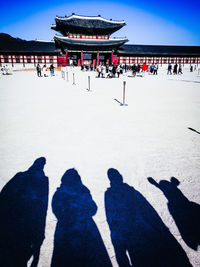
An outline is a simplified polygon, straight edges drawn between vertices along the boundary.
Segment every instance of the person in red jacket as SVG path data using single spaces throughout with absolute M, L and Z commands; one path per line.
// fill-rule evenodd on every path
M 146 70 L 147 72 L 148 67 L 145 62 L 142 66 L 142 73 L 144 77 Z

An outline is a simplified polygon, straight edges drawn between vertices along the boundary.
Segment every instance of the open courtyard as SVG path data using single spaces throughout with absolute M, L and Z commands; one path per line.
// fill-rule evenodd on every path
M 92 197 L 98 208 L 96 213 L 93 217 L 113 266 L 118 266 L 105 211 L 105 193 L 110 184 L 107 174 L 108 169 L 115 168 L 123 176 L 123 182 L 131 186 L 140 193 L 159 215 L 165 225 L 185 252 L 191 264 L 196 267 L 200 265 L 199 250 L 192 249 L 185 241 L 175 218 L 169 210 L 167 195 L 163 188 L 154 185 L 162 180 L 170 181 L 171 177 L 175 177 L 180 182 L 177 191 L 190 201 L 200 204 L 200 184 L 199 180 L 200 168 L 200 77 L 197 72 L 190 73 L 189 69 L 183 69 L 183 75 L 167 75 L 166 66 L 158 70 L 158 75 L 150 75 L 131 77 L 131 73 L 125 73 L 118 78 L 96 78 L 97 74 L 89 71 L 81 72 L 79 68 L 68 68 L 68 81 L 61 78 L 61 72 L 57 71 L 54 77 L 37 77 L 36 71 L 19 71 L 9 75 L 0 75 L 0 121 L 1 126 L 0 135 L 0 165 L 1 173 L 0 188 L 2 189 L 16 173 L 27 170 L 38 157 L 46 157 L 46 164 L 44 168 L 45 175 L 49 178 L 49 197 L 44 241 L 41 247 L 38 267 L 50 267 L 54 244 L 54 236 L 57 220 L 52 210 L 51 204 L 53 196 L 61 182 L 61 178 L 67 169 L 73 168 L 77 170 L 83 183 L 90 191 Z M 123 84 L 126 80 L 126 89 L 125 102 L 128 106 L 119 106 L 123 99 Z M 179 211 L 179 218 L 187 217 L 187 210 L 182 207 Z M 88 76 L 90 76 L 90 83 L 91 91 L 88 91 Z M 73 72 L 76 80 L 73 85 Z M 152 177 L 154 182 L 146 178 Z M 176 194 L 172 198 L 176 202 Z

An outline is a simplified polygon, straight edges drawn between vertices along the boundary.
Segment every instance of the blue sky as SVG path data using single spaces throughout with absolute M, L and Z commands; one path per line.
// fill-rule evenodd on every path
M 13 36 L 28 40 L 38 39 L 41 40 L 52 40 L 55 32 L 50 29 L 56 15 L 71 15 L 72 12 L 82 15 L 100 15 L 108 19 L 125 20 L 127 25 L 118 32 L 112 35 L 115 36 L 128 37 L 130 44 L 157 44 L 180 45 L 200 45 L 200 0 L 176 0 L 170 0 L 166 1 L 158 0 L 122 0 L 106 1 L 102 0 L 94 1 L 89 1 L 71 0 L 73 1 L 54 0 L 14 1 L 13 0 L 1 2 L 1 15 L 0 32 L 8 33 Z

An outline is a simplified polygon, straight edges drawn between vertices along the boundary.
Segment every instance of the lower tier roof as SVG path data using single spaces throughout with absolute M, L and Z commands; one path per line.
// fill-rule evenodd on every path
M 167 56 L 171 55 L 174 56 L 184 56 L 188 55 L 195 56 L 200 56 L 200 46 L 181 46 L 163 45 L 124 45 L 120 47 L 118 51 L 118 54 L 122 56 L 125 55 L 148 55 L 152 56 L 156 55 Z
M 74 49 L 79 50 L 77 49 L 90 50 L 109 50 L 116 49 L 123 44 L 129 40 L 126 38 L 112 38 L 107 40 L 101 39 L 82 39 L 70 38 L 56 35 L 54 38 L 56 45 L 62 49 L 62 50 L 69 49 Z

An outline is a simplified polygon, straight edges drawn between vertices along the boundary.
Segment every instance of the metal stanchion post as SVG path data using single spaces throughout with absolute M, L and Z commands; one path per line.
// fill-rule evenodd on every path
M 88 86 L 87 91 L 91 91 L 90 86 L 90 76 L 88 76 Z
M 124 81 L 123 84 L 123 106 L 125 103 L 125 91 L 126 81 Z
M 125 104 L 125 93 L 126 81 L 123 81 L 123 103 L 120 104 L 120 106 L 128 106 L 128 104 Z
M 75 74 L 73 72 L 73 85 L 77 85 L 75 83 Z

